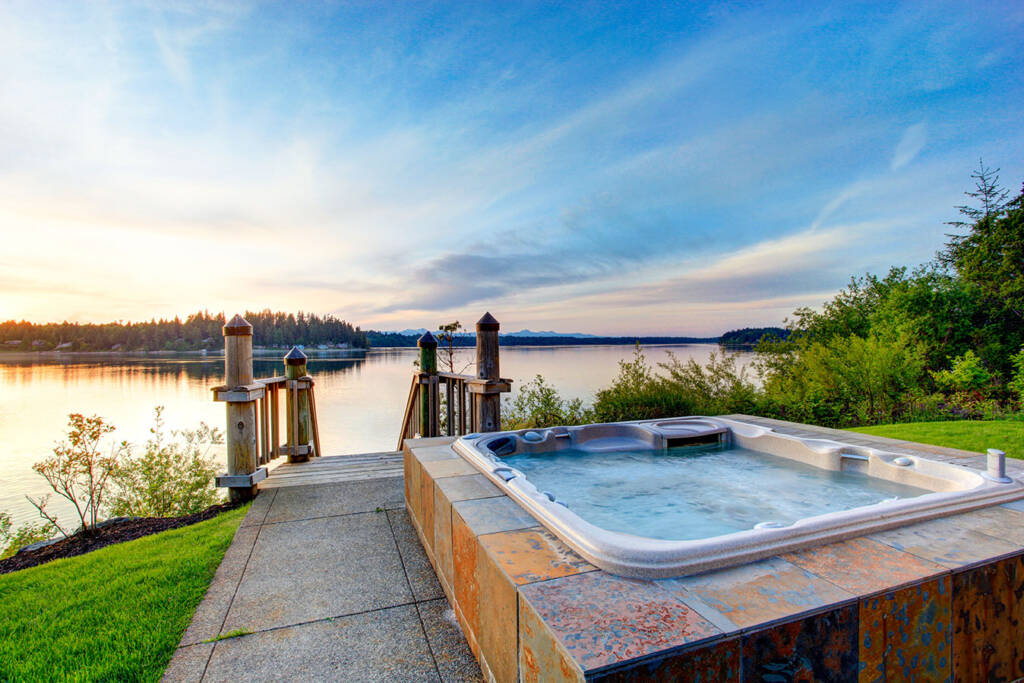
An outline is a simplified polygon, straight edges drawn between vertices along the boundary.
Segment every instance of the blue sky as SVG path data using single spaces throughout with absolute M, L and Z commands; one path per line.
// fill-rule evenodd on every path
M 797 306 L 820 304 L 856 274 L 927 261 L 939 247 L 979 157 L 1001 169 L 1003 182 L 1016 189 L 1024 178 L 1024 4 L 740 4 L 689 5 L 582 3 L 6 3 L 0 4 L 0 225 L 6 246 L 0 257 L 0 318 L 111 320 L 263 307 L 336 313 L 366 327 L 403 328 L 473 320 L 490 309 L 508 330 L 525 327 L 599 333 L 712 334 L 743 325 L 777 324 Z

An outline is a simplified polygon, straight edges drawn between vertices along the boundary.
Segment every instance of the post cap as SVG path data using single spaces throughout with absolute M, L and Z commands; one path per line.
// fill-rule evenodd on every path
M 222 331 L 224 336 L 252 336 L 253 332 L 253 328 L 251 324 L 241 317 L 237 313 L 231 320 L 224 325 Z
M 284 361 L 286 365 L 306 365 L 307 357 L 301 350 L 296 347 L 293 347 L 284 357 Z
M 418 347 L 423 348 L 437 348 L 438 344 L 435 338 L 431 333 L 432 332 L 427 331 L 418 339 L 417 343 Z
M 500 324 L 489 312 L 486 312 L 482 318 L 476 323 L 476 327 L 477 331 L 495 331 L 499 330 Z

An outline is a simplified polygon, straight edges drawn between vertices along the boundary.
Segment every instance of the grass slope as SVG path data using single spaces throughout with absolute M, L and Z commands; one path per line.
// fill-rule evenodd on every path
M 0 576 L 0 680 L 101 680 L 152 681 L 159 680 L 248 507 L 243 507 L 203 522 L 97 550 L 87 554 Z
M 992 421 L 957 421 L 908 423 L 855 428 L 848 430 L 861 433 L 905 440 L 983 453 L 989 448 L 997 448 L 1006 452 L 1009 457 L 1024 458 L 1024 420 L 994 420 Z

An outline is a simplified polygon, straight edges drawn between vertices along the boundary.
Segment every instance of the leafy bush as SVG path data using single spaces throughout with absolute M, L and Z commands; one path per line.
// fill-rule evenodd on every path
M 55 493 L 69 501 L 77 513 L 81 529 L 87 532 L 99 521 L 99 515 L 104 508 L 111 479 L 128 450 L 127 441 L 112 445 L 106 455 L 102 454 L 100 443 L 103 437 L 115 430 L 114 426 L 107 423 L 99 416 L 87 417 L 77 413 L 69 415 L 67 439 L 55 445 L 52 456 L 33 465 L 33 470 L 44 477 Z M 68 529 L 62 526 L 55 515 L 48 512 L 47 507 L 51 494 L 47 494 L 39 499 L 28 498 L 43 518 L 65 536 L 70 535 Z
M 932 376 L 938 386 L 944 390 L 960 392 L 979 391 L 986 387 L 992 380 L 992 374 L 984 366 L 980 358 L 971 349 L 951 361 L 952 369 L 933 372 Z
M 747 377 L 746 369 L 737 365 L 738 354 L 712 352 L 703 366 L 691 358 L 684 363 L 669 351 L 669 362 L 658 364 L 668 375 L 661 379 L 667 390 L 685 396 L 691 403 L 696 414 L 712 415 L 730 413 L 744 413 L 755 409 L 759 402 L 757 387 Z
M 502 430 L 508 430 L 582 424 L 594 421 L 593 411 L 585 409 L 581 399 L 564 400 L 555 388 L 545 382 L 541 375 L 537 375 L 533 380 L 523 385 L 513 399 L 505 403 L 502 410 Z
M 1024 347 L 1022 347 L 1019 352 L 1010 357 L 1014 370 L 1012 378 L 1007 387 L 1016 394 L 1020 409 L 1024 409 Z
M 790 356 L 784 359 L 769 355 L 758 363 L 764 379 L 766 406 L 780 418 L 831 426 L 848 426 L 891 422 L 906 412 L 909 398 L 916 392 L 923 374 L 923 360 L 918 348 L 902 342 L 886 342 L 873 335 L 866 338 L 854 336 L 832 338 L 828 344 L 813 342 L 786 351 Z
M 619 362 L 619 372 L 609 388 L 597 392 L 594 408 L 595 418 L 597 422 L 610 422 L 645 419 L 688 414 L 693 412 L 693 405 L 689 398 L 679 393 L 668 390 L 649 364 L 639 345 L 638 345 L 631 360 L 623 360 Z
M 991 420 L 1011 418 L 1014 413 L 996 399 L 985 398 L 978 392 L 955 392 L 951 394 L 936 393 L 914 398 L 907 402 L 906 412 L 899 416 L 901 422 L 928 422 L 966 420 Z
M 5 559 L 13 555 L 21 548 L 30 544 L 49 539 L 57 533 L 57 529 L 50 522 L 38 523 L 26 522 L 14 530 L 12 520 L 9 514 L 5 512 L 0 512 L 0 560 Z
M 216 471 L 215 461 L 210 454 L 213 448 L 224 442 L 220 431 L 202 423 L 196 430 L 171 430 L 172 441 L 167 441 L 164 431 L 163 406 L 155 409 L 154 424 L 141 456 L 126 458 L 114 475 L 115 492 L 110 505 L 110 514 L 149 517 L 180 516 L 200 511 L 217 502 L 218 494 L 213 484 Z
M 670 352 L 668 363 L 659 363 L 660 373 L 650 366 L 639 345 L 631 360 L 620 361 L 619 373 L 610 387 L 599 392 L 594 407 L 595 419 L 601 422 L 646 419 L 684 415 L 710 415 L 752 411 L 761 401 L 755 384 L 747 378 L 745 369 L 737 367 L 737 354 L 713 352 L 704 367 L 692 359 L 683 362 Z

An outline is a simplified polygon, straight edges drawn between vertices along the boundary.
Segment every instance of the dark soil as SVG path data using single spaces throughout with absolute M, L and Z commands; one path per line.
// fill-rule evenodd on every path
M 0 561 L 0 574 L 7 573 L 43 564 L 58 559 L 76 556 L 110 545 L 136 539 L 144 536 L 197 523 L 211 518 L 237 506 L 228 504 L 212 506 L 200 512 L 180 517 L 162 518 L 129 518 L 108 523 L 87 533 L 80 532 L 34 551 L 22 551 L 7 559 Z

